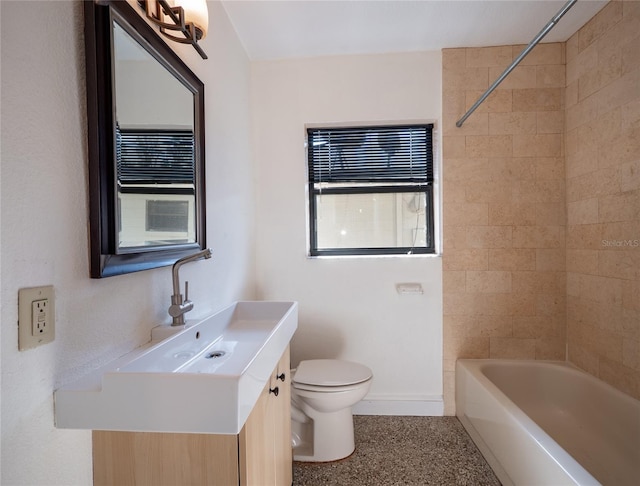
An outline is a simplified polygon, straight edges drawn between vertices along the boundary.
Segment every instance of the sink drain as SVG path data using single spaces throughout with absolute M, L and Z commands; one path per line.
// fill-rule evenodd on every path
M 212 351 L 214 352 L 207 353 L 205 357 L 205 358 L 210 359 L 215 358 L 219 358 L 225 355 L 225 352 L 223 351 Z

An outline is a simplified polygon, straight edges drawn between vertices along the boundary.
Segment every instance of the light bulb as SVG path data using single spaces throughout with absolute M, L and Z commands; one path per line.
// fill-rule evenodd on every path
M 206 0 L 179 0 L 176 4 L 182 7 L 185 13 L 185 20 L 187 23 L 191 22 L 202 32 L 202 36 L 198 40 L 205 38 L 207 34 L 209 18 Z

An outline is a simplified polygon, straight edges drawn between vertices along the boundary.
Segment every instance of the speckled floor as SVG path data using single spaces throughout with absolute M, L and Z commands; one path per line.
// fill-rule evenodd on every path
M 434 485 L 499 486 L 500 483 L 456 417 L 359 416 L 354 416 L 356 452 L 349 457 L 332 463 L 306 463 L 294 462 L 294 486 L 338 485 L 343 486 L 380 486 L 403 485 L 421 486 Z

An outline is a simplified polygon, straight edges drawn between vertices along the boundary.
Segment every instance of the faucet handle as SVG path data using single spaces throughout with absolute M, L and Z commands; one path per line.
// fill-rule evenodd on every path
M 187 302 L 189 300 L 188 297 L 188 281 L 185 281 L 185 297 L 184 301 Z

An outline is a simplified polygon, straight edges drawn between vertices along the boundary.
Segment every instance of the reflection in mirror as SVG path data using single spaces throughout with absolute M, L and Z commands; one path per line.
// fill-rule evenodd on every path
M 195 181 L 193 121 L 193 94 L 130 36 L 118 23 L 114 21 L 114 52 L 116 127 L 116 144 L 118 217 L 118 252 L 123 253 L 142 247 L 195 242 Z
M 114 0 L 84 1 L 87 92 L 91 260 L 91 277 L 98 278 L 171 265 L 180 258 L 205 247 L 204 116 L 204 85 L 189 68 L 127 1 Z

